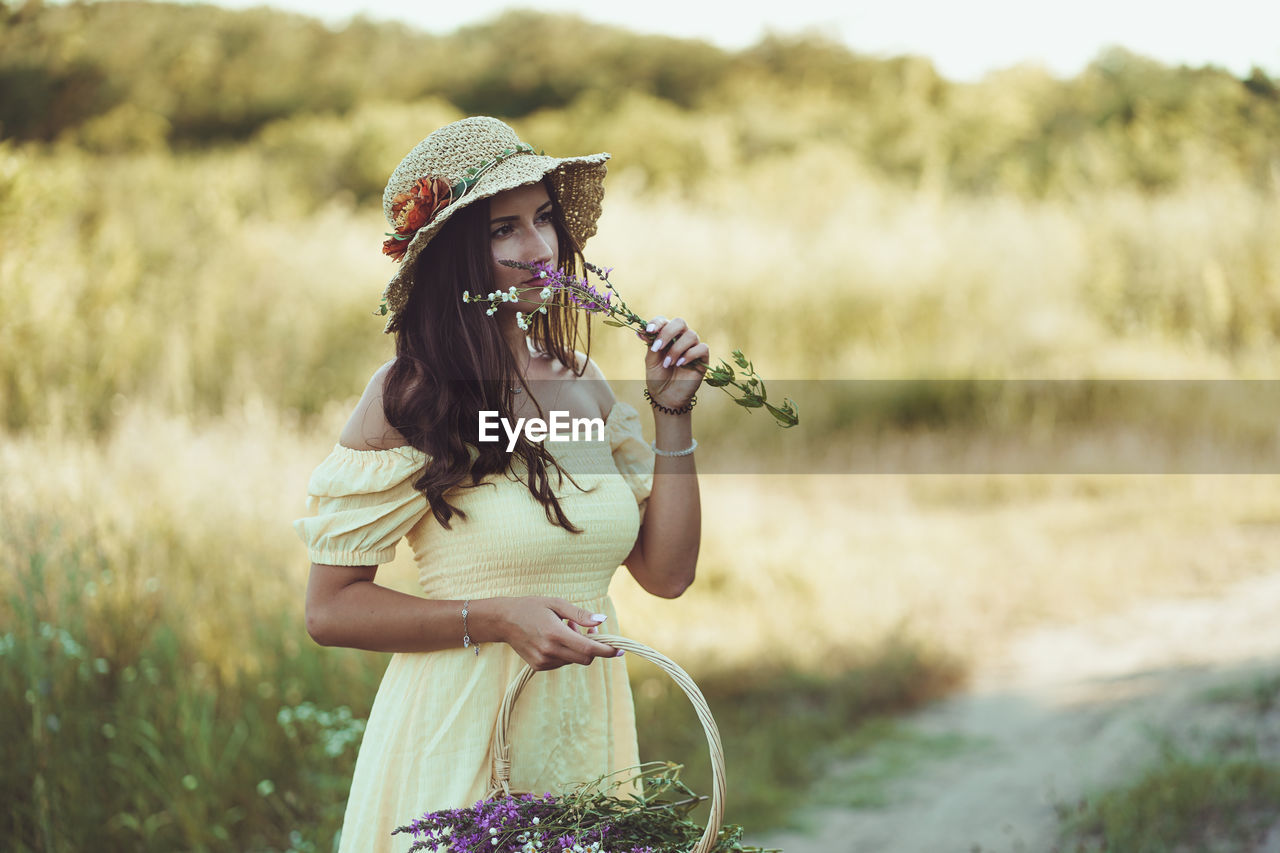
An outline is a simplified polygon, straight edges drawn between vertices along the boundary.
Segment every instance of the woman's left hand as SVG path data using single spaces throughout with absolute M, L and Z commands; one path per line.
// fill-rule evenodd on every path
M 646 382 L 650 395 L 656 403 L 672 408 L 681 408 L 688 404 L 701 384 L 704 372 L 710 361 L 709 348 L 688 325 L 686 321 L 679 317 L 669 320 L 664 317 L 655 317 L 646 329 L 651 341 L 646 358 Z

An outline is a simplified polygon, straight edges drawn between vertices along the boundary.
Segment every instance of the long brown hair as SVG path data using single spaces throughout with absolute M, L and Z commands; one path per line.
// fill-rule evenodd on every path
M 519 379 L 518 366 L 497 324 L 479 305 L 462 303 L 463 291 L 484 295 L 494 290 L 489 230 L 489 202 L 485 198 L 456 213 L 415 259 L 412 289 L 396 333 L 396 357 L 384 384 L 384 409 L 388 422 L 414 447 L 427 454 L 426 466 L 413 485 L 425 496 L 438 522 L 448 530 L 453 515 L 466 519 L 466 513 L 449 503 L 447 493 L 456 488 L 476 487 L 491 475 L 504 473 L 522 459 L 530 492 L 544 507 L 549 521 L 575 533 L 582 532 L 569 521 L 552 489 L 549 468 L 559 477 L 569 477 L 542 446 L 520 435 L 510 455 L 502 442 L 479 442 L 478 411 L 494 410 L 513 423 L 513 387 Z M 578 366 L 575 352 L 580 341 L 578 313 L 565 302 L 531 316 L 532 343 L 579 377 L 586 368 L 586 359 Z M 583 259 L 567 230 L 555 194 L 549 186 L 561 271 L 576 275 Z M 588 317 L 582 351 L 590 352 L 590 323 Z

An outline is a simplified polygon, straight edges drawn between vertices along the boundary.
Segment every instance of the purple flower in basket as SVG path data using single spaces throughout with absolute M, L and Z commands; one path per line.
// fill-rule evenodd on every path
M 429 813 L 394 831 L 412 834 L 415 840 L 410 850 L 444 853 L 687 853 L 703 831 L 686 817 L 699 800 L 678 777 L 680 765 L 655 762 L 630 769 L 630 777 L 611 774 L 562 794 L 500 796 L 478 802 L 468 809 L 447 809 Z M 741 846 L 741 827 L 725 826 L 720 831 L 712 853 L 759 850 Z M 643 779 L 642 793 L 623 798 L 612 795 L 619 787 Z

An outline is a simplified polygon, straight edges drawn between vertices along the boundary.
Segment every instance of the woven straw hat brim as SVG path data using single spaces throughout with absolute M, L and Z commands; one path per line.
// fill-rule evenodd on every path
M 565 159 L 523 152 L 510 157 L 486 170 L 465 195 L 442 210 L 414 235 L 383 293 L 389 315 L 385 332 L 394 331 L 414 285 L 412 277 L 414 260 L 452 216 L 469 205 L 508 190 L 537 182 L 548 176 L 563 214 L 566 227 L 578 250 L 596 233 L 603 195 L 603 183 L 607 170 L 608 152 Z M 562 254 L 569 247 L 561 247 Z

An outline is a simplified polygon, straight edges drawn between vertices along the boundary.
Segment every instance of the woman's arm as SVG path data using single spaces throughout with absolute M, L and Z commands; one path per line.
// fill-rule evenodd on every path
M 677 457 L 656 456 L 653 483 L 644 518 L 636 544 L 624 563 L 642 588 L 654 595 L 666 598 L 677 598 L 694 582 L 701 530 L 700 495 L 693 455 Z M 655 411 L 655 444 L 661 449 L 677 450 L 690 446 L 692 438 L 691 415 L 668 415 Z
M 675 457 L 656 455 L 653 482 L 643 523 L 635 546 L 624 562 L 641 587 L 652 594 L 667 598 L 679 597 L 694 580 L 701 535 L 700 493 L 693 454 Z M 669 320 L 659 317 L 650 326 L 656 337 L 646 355 L 646 381 L 652 400 L 668 408 L 683 409 L 698 390 L 703 374 L 684 365 L 699 359 L 709 361 L 709 349 L 681 318 Z M 666 414 L 654 408 L 655 444 L 661 451 L 680 451 L 692 446 L 692 414 Z
M 309 635 L 319 644 L 386 652 L 424 652 L 463 647 L 463 601 L 425 599 L 374 584 L 376 566 L 353 567 L 312 564 L 306 598 L 306 624 Z M 579 633 L 572 625 L 594 628 L 603 622 L 603 614 L 593 614 L 563 599 L 527 596 L 478 599 L 469 601 L 466 631 L 472 643 L 507 643 L 536 670 L 549 670 L 569 663 L 588 664 L 596 657 L 615 657 L 619 651 Z

